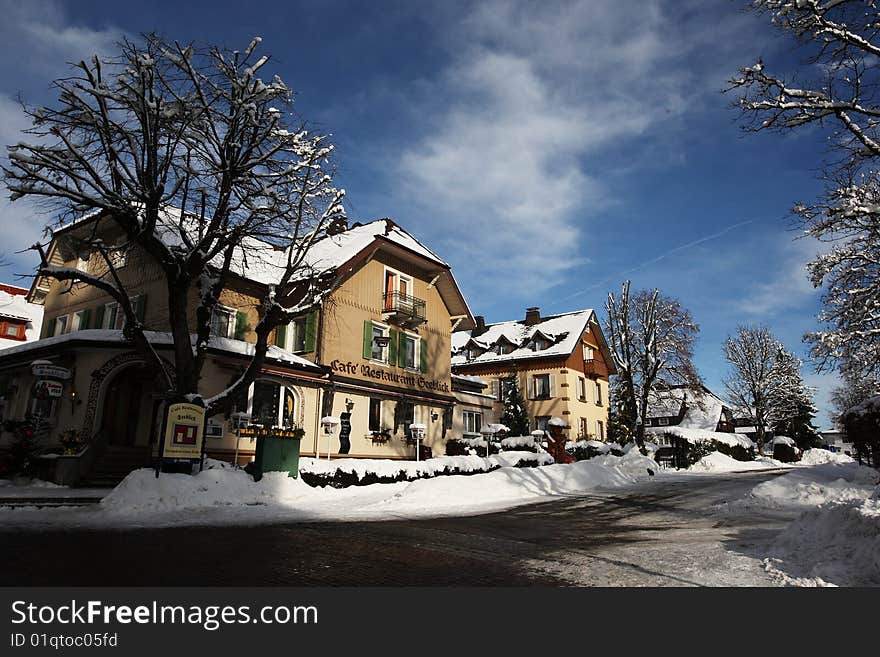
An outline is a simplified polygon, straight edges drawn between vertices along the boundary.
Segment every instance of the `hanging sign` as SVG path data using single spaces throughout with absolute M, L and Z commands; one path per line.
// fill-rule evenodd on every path
M 34 396 L 36 399 L 43 400 L 50 398 L 61 398 L 63 391 L 63 384 L 57 381 L 51 380 L 37 380 L 34 385 Z
M 66 380 L 71 377 L 71 371 L 67 368 L 46 364 L 34 364 L 32 367 L 32 374 L 37 377 L 46 377 Z
M 166 458 L 177 458 L 197 460 L 201 458 L 204 437 L 205 411 L 203 407 L 189 403 L 175 403 L 168 407 L 162 457 Z

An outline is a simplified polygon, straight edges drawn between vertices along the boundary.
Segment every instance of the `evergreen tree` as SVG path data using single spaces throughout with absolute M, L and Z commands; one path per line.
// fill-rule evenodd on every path
M 501 419 L 502 424 L 508 427 L 511 436 L 527 436 L 530 431 L 530 421 L 525 406 L 525 401 L 520 390 L 517 377 L 513 377 L 502 382 L 502 399 L 504 410 Z

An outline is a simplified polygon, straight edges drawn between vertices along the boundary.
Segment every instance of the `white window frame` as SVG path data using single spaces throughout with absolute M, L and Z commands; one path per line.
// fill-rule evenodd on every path
M 404 342 L 411 340 L 413 341 L 413 365 L 405 364 L 404 369 L 411 371 L 420 371 L 420 361 L 421 335 L 404 332 L 400 332 L 404 337 Z M 398 350 L 400 349 L 400 345 L 398 342 Z
M 81 330 L 88 327 L 83 327 L 82 324 L 83 318 L 87 312 L 85 308 L 72 313 L 70 321 L 70 333 Z
M 123 246 L 118 246 L 111 249 L 107 252 L 108 259 L 113 268 L 117 270 L 123 268 L 127 265 L 128 249 Z
M 382 356 L 378 359 L 374 357 L 374 352 L 373 350 L 377 348 L 374 342 L 376 335 L 376 329 L 378 329 L 383 337 L 390 337 L 390 326 L 374 321 L 372 322 L 373 330 L 373 334 L 371 338 L 371 361 L 374 362 L 384 364 L 388 364 L 390 349 L 390 343 L 383 347 L 378 347 Z
M 582 343 L 583 357 L 584 361 L 594 360 L 595 355 L 594 348 L 585 343 Z
M 476 411 L 463 410 L 463 433 L 480 433 L 482 426 L 482 419 L 483 413 Z
M 535 400 L 545 400 L 553 398 L 552 381 L 552 377 L 550 373 L 534 374 L 533 377 L 533 391 Z M 539 394 L 538 379 L 546 379 L 547 391 L 546 396 Z
M 55 322 L 55 329 L 53 335 L 54 336 L 66 334 L 69 332 L 71 320 L 70 315 L 64 314 L 56 317 Z
M 211 331 L 210 335 L 215 336 L 214 329 L 215 327 L 214 314 L 219 312 L 229 316 L 230 320 L 227 327 L 227 335 L 217 335 L 215 337 L 234 338 L 236 317 L 237 312 L 234 308 L 218 305 L 212 310 L 211 325 Z
M 583 402 L 588 401 L 587 396 L 587 389 L 586 380 L 584 377 L 578 376 L 577 385 L 577 389 L 578 399 Z
M 88 253 L 84 259 L 81 255 L 77 256 L 77 259 L 75 267 L 78 270 L 84 272 L 89 272 L 89 267 L 90 257 Z
M 291 420 L 292 427 L 298 426 L 295 420 L 299 410 L 300 399 L 294 391 L 292 387 L 271 379 L 257 379 L 248 387 L 247 411 L 252 423 L 258 419 L 253 417 L 253 406 L 255 390 L 255 386 L 259 382 L 271 384 L 277 386 L 278 392 L 278 408 L 277 415 L 275 419 L 276 424 L 273 426 L 283 428 L 285 392 L 289 391 L 293 397 L 294 405 Z
M 597 406 L 603 406 L 603 402 L 601 384 L 598 378 L 595 382 L 595 389 L 596 397 L 595 402 Z
M 305 339 L 308 323 L 308 315 L 302 315 L 295 318 L 288 323 L 285 335 L 285 350 L 291 353 L 305 353 Z M 295 349 L 296 327 L 297 323 L 302 325 L 302 349 Z
M 101 328 L 118 330 L 123 328 L 124 324 L 124 314 L 119 303 L 114 301 L 104 304 L 104 312 L 102 318 L 102 323 Z M 111 313 L 115 313 L 113 320 L 111 324 Z

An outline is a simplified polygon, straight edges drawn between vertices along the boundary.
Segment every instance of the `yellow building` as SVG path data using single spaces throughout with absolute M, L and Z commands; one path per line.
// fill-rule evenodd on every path
M 274 333 L 262 374 L 228 414 L 208 418 L 207 455 L 227 459 L 251 460 L 255 445 L 247 438 L 238 439 L 236 428 L 251 421 L 303 429 L 302 454 L 414 458 L 416 448 L 409 429 L 413 423 L 426 425 L 425 446 L 440 454 L 451 428 L 453 403 L 449 354 L 452 328 L 473 326 L 473 319 L 447 263 L 390 220 L 382 219 L 325 237 L 310 250 L 307 264 L 314 272 L 333 274 L 335 283 L 319 304 Z M 161 397 L 140 357 L 122 335 L 123 315 L 109 295 L 94 287 L 38 277 L 31 289 L 30 300 L 45 306 L 42 339 L 0 352 L 0 382 L 4 419 L 41 418 L 43 445 L 56 444 L 64 432 L 76 432 L 87 445 L 82 454 L 59 460 L 84 481 L 107 484 L 137 465 L 145 465 L 156 452 Z M 243 370 L 253 350 L 261 293 L 279 277 L 287 257 L 268 243 L 248 243 L 249 258 L 237 260 L 212 321 L 212 337 L 199 391 L 205 397 L 219 393 Z M 137 247 L 119 248 L 110 255 L 158 354 L 172 362 L 166 290 L 161 272 Z M 57 230 L 47 252 L 51 263 L 101 274 L 102 258 L 81 247 L 92 231 L 98 230 L 106 245 L 122 243 L 109 221 L 104 229 L 99 215 Z M 67 373 L 49 382 L 53 397 L 37 399 L 36 390 L 46 371 L 39 363 Z M 332 414 L 342 419 L 341 429 L 330 439 L 320 428 L 320 417 Z M 0 447 L 10 436 L 0 436 Z
M 452 341 L 452 365 L 454 374 L 476 377 L 485 381 L 493 401 L 491 413 L 480 416 L 463 416 L 466 430 L 482 424 L 498 422 L 502 415 L 504 389 L 515 379 L 523 396 L 532 430 L 545 428 L 552 417 L 561 418 L 569 426 L 569 439 L 592 439 L 605 440 L 607 435 L 609 376 L 615 373 L 608 348 L 594 312 L 590 309 L 542 317 L 538 308 L 528 308 L 523 320 L 486 324 L 481 316 L 476 316 L 474 329 L 454 331 Z

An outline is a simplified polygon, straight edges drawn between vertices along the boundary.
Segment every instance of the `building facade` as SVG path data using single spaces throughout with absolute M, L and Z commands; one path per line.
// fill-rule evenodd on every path
M 474 329 L 456 331 L 453 335 L 453 372 L 458 375 L 477 377 L 485 382 L 492 401 L 491 419 L 485 414 L 470 421 L 479 423 L 498 422 L 502 414 L 505 387 L 516 381 L 524 399 L 532 430 L 545 428 L 552 417 L 562 418 L 568 426 L 570 439 L 588 439 L 607 440 L 609 376 L 615 373 L 605 340 L 594 312 L 590 309 L 542 317 L 538 308 L 528 308 L 523 320 L 486 324 L 481 316 L 476 317 Z
M 264 369 L 245 395 L 240 395 L 229 412 L 207 419 L 206 454 L 228 460 L 250 461 L 255 446 L 249 438 L 239 438 L 237 428 L 250 423 L 304 429 L 301 450 L 304 455 L 413 458 L 416 448 L 409 427 L 415 423 L 426 425 L 425 447 L 440 454 L 452 428 L 454 399 L 449 358 L 452 326 L 473 326 L 473 320 L 448 264 L 389 219 L 354 226 L 320 240 L 309 252 L 311 270 L 333 275 L 334 285 L 318 304 L 273 333 Z M 122 335 L 123 315 L 112 298 L 95 287 L 36 278 L 28 297 L 45 311 L 41 340 L 7 349 L 0 356 L 0 384 L 5 391 L 4 420 L 40 419 L 41 442 L 48 447 L 75 432 L 84 446 L 83 454 L 69 456 L 96 463 L 80 470 L 101 470 L 101 460 L 111 453 L 122 469 L 143 463 L 156 453 L 162 397 L 140 357 Z M 235 264 L 212 321 L 212 334 L 199 392 L 206 397 L 220 393 L 242 372 L 252 354 L 264 286 L 272 284 L 287 256 L 267 244 L 250 246 L 260 257 Z M 110 256 L 156 351 L 170 364 L 173 359 L 164 280 L 157 266 L 134 246 L 111 251 Z M 102 275 L 102 257 L 81 247 L 98 218 L 57 230 L 47 252 L 51 264 L 85 269 L 92 275 Z M 341 428 L 332 438 L 321 431 L 320 418 L 330 414 L 341 418 Z M 122 243 L 108 221 L 104 244 Z M 0 448 L 11 436 L 0 435 Z

